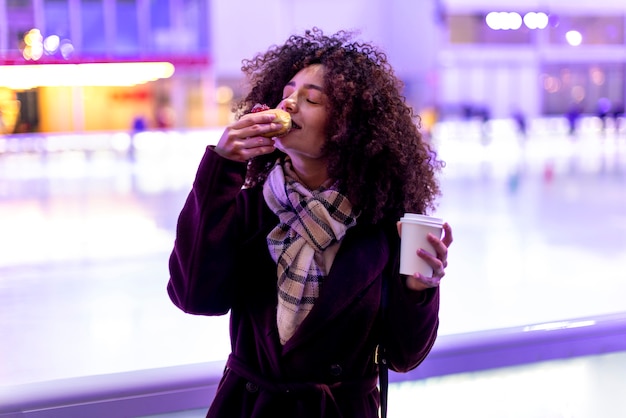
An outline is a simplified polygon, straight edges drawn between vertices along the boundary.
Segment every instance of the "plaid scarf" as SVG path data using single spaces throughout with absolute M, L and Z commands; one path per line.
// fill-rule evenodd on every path
M 347 198 L 331 187 L 327 188 L 323 186 L 316 190 L 311 191 L 301 184 L 291 165 L 287 160 L 284 165 L 278 164 L 271 171 L 264 185 L 263 194 L 268 207 L 279 217 L 279 224 L 268 234 L 267 239 L 270 254 L 277 264 L 278 292 L 277 322 L 281 344 L 284 345 L 310 311 L 319 295 L 320 287 L 325 276 L 324 250 L 332 244 L 341 240 L 349 227 L 356 225 L 356 217 Z

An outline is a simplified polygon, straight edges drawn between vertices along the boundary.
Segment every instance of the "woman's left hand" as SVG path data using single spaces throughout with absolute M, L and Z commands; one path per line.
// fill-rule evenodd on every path
M 445 269 L 447 266 L 448 248 L 453 241 L 452 230 L 448 223 L 443 223 L 443 236 L 441 239 L 432 234 L 428 234 L 428 240 L 435 250 L 435 255 L 423 249 L 418 250 L 417 255 L 428 263 L 432 267 L 433 271 L 432 277 L 425 276 L 420 273 L 411 276 L 407 276 L 406 285 L 410 290 L 421 291 L 429 288 L 438 287 L 445 274 Z

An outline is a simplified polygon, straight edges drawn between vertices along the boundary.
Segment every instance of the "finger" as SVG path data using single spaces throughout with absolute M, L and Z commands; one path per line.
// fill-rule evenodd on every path
M 257 124 L 267 124 L 271 122 L 275 119 L 275 115 L 269 114 L 249 113 L 249 114 L 244 115 L 237 121 L 233 125 L 233 127 L 242 128 L 251 126 Z
M 259 136 L 255 137 L 250 137 L 235 142 L 235 152 L 241 160 L 246 161 L 258 156 L 271 153 L 275 150 L 273 139 Z
M 449 247 L 450 245 L 453 241 L 453 236 L 451 227 L 448 223 L 444 223 L 443 226 L 444 236 L 442 240 L 442 241 L 446 247 Z
M 439 256 L 436 256 L 423 249 L 418 249 L 417 255 L 425 261 L 433 270 L 433 275 L 442 277 L 445 273 L 445 265 L 448 263 L 443 259 L 439 258 Z
M 243 162 L 260 155 L 270 153 L 275 150 L 273 139 L 263 137 L 241 138 L 241 130 L 231 128 L 227 128 L 214 149 L 218 154 L 225 158 L 236 161 Z
M 445 268 L 447 266 L 447 262 L 448 250 L 447 246 L 445 245 L 443 241 L 434 235 L 429 233 L 427 237 L 428 241 L 432 245 L 434 250 L 436 254 L 436 258 L 440 260 Z
M 272 114 L 262 114 L 260 115 L 253 113 L 243 116 L 239 121 L 232 125 L 233 128 L 237 129 L 241 137 L 245 138 L 250 137 L 256 137 L 270 132 L 279 130 L 282 126 L 280 123 L 272 122 L 276 117 Z
M 440 284 L 440 278 L 434 277 L 427 277 L 417 272 L 414 276 L 407 276 L 406 281 L 406 285 L 408 289 L 419 291 L 424 290 L 430 288 L 438 287 Z
M 398 221 L 396 225 L 397 226 L 397 230 L 400 237 L 401 237 L 402 233 L 401 234 L 402 226 L 402 222 Z
M 272 138 L 268 138 L 260 136 L 255 137 L 249 137 L 242 141 L 244 149 L 248 151 L 248 152 L 252 157 L 264 154 L 273 152 L 275 149 L 274 143 L 276 142 Z

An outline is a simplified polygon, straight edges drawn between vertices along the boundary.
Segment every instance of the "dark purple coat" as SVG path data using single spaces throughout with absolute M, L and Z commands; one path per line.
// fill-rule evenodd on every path
M 276 324 L 277 282 L 276 266 L 268 251 L 266 236 L 279 220 L 264 203 L 261 187 L 242 189 L 246 164 L 223 159 L 209 147 L 200 164 L 194 184 L 179 218 L 176 241 L 170 260 L 169 295 L 174 304 L 187 313 L 205 315 L 231 314 L 231 357 L 207 417 L 233 418 L 270 417 L 274 418 L 339 417 L 373 418 L 378 416 L 377 366 L 374 361 L 374 352 L 384 330 L 390 369 L 400 372 L 411 370 L 424 360 L 435 340 L 438 325 L 439 289 L 417 292 L 407 290 L 398 272 L 399 241 L 395 225 L 377 226 L 359 224 L 348 230 L 314 307 L 289 341 L 281 347 Z M 389 282 L 389 305 L 386 320 L 382 324 L 380 309 L 382 277 Z

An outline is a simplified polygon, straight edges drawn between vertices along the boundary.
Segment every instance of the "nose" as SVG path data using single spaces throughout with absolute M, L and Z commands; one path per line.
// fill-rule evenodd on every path
M 279 108 L 289 113 L 293 113 L 297 112 L 297 100 L 296 92 L 293 93 L 293 94 L 285 98 L 280 104 Z

